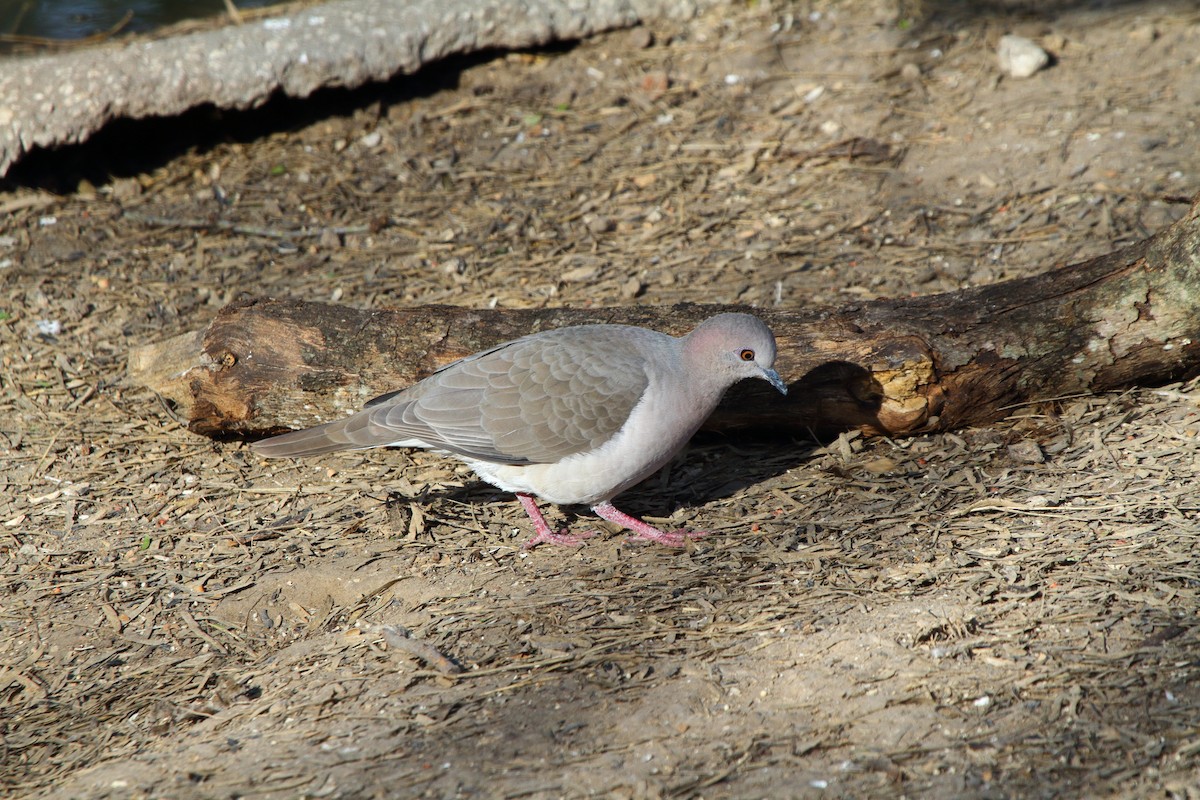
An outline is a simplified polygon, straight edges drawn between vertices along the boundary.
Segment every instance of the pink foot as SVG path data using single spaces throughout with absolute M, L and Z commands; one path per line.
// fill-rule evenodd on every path
M 573 535 L 568 533 L 564 530 L 556 532 L 550 528 L 532 496 L 525 494 L 518 493 L 517 497 L 533 523 L 536 535 L 522 545 L 522 549 L 530 549 L 542 543 L 567 546 L 578 546 L 593 533 L 588 533 Z
M 708 534 L 704 531 L 693 531 L 681 530 L 666 532 L 658 529 L 636 518 L 619 511 L 608 501 L 593 506 L 592 510 L 599 516 L 634 532 L 634 536 L 630 537 L 631 541 L 654 541 L 669 547 L 680 548 L 689 539 L 699 538 Z
M 659 531 L 655 534 L 640 532 L 630 537 L 629 541 L 654 541 L 671 548 L 682 548 L 687 540 L 701 538 L 708 535 L 709 531 L 696 531 L 683 529 L 672 531 Z

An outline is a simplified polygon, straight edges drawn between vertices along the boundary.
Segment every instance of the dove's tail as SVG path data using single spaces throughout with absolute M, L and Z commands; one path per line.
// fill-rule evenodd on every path
M 364 446 L 349 441 L 344 434 L 345 421 L 337 421 L 272 437 L 251 443 L 250 448 L 260 456 L 271 458 L 309 456 L 350 449 L 357 449 Z
M 250 446 L 258 455 L 270 458 L 312 456 L 338 451 L 367 449 L 385 446 L 418 447 L 429 447 L 424 442 L 413 438 L 377 422 L 379 407 L 373 406 L 343 419 L 305 429 L 287 433 L 254 442 Z

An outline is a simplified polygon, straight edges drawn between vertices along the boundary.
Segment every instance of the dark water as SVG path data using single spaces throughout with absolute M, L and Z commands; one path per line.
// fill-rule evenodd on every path
M 225 13 L 226 7 L 223 0 L 0 0 L 0 49 L 14 36 L 69 40 L 82 38 L 110 30 L 132 10 L 133 15 L 128 25 L 121 29 L 122 33 L 148 31 L 164 25 L 188 19 L 201 18 Z M 277 4 L 281 0 L 233 0 L 239 10 Z

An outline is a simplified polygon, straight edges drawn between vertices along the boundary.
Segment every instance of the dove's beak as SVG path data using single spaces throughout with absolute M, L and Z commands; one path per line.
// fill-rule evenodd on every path
M 773 369 L 763 369 L 762 378 L 768 382 L 783 395 L 787 396 L 787 386 L 776 371 Z

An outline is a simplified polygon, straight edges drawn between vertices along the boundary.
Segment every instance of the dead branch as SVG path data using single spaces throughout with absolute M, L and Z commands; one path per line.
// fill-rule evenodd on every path
M 836 309 L 758 310 L 776 333 L 780 352 L 777 368 L 791 387 L 786 400 L 753 381 L 736 387 L 710 421 L 708 428 L 758 428 L 786 434 L 850 430 L 893 435 L 947 429 L 999 420 L 1020 404 L 1069 395 L 1179 380 L 1200 372 L 1200 204 L 1194 204 L 1186 217 L 1147 240 L 1094 259 L 1032 277 L 940 295 L 862 303 Z M 369 311 L 289 300 L 257 299 L 226 306 L 206 330 L 133 350 L 129 376 L 173 401 L 193 431 L 210 435 L 253 434 L 305 426 L 351 412 L 372 396 L 413 383 L 444 364 L 501 341 L 538 330 L 594 322 L 638 324 L 677 334 L 726 307 L 699 305 L 589 309 L 479 310 L 441 306 Z

